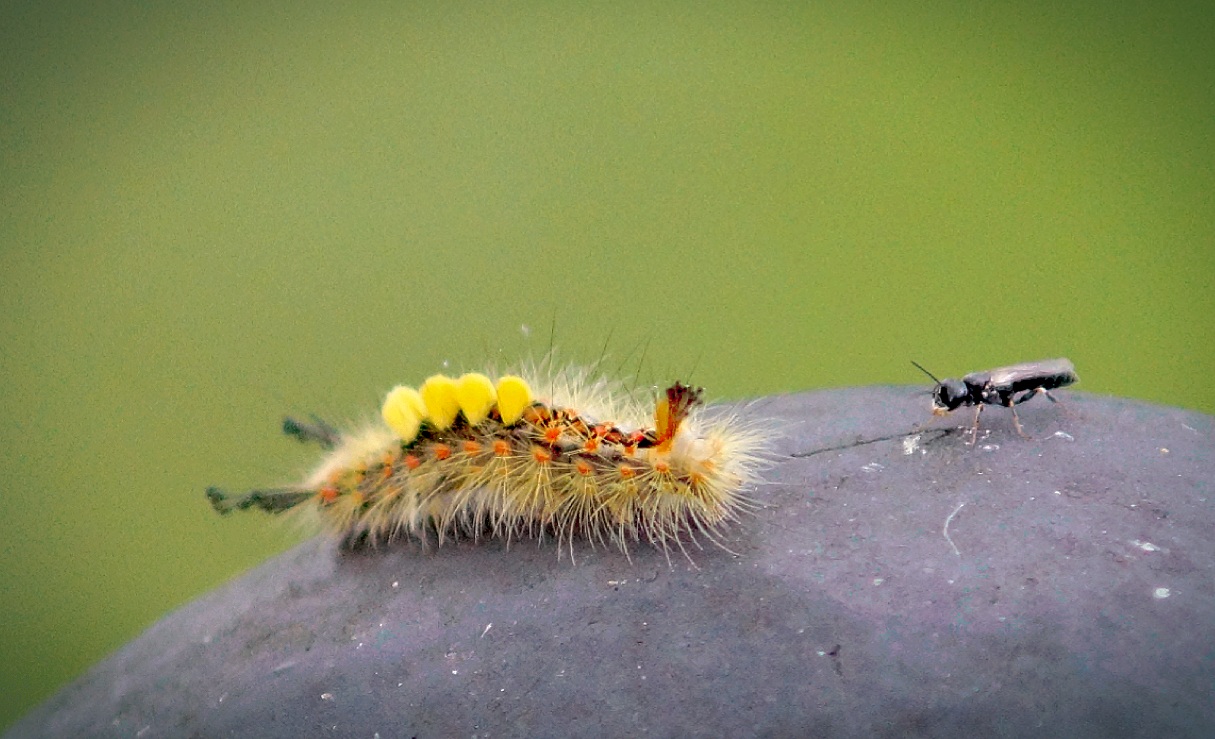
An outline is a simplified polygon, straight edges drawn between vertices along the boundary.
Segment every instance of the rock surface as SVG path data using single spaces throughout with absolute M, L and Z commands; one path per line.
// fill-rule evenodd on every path
M 1065 393 L 1063 407 L 1035 400 L 1018 409 L 1031 441 L 1015 436 L 1007 410 L 987 410 L 977 446 L 965 445 L 965 410 L 917 436 L 905 433 L 929 416 L 922 389 L 875 387 L 775 397 L 751 405 L 748 413 L 778 418 L 785 428 L 773 447 L 778 459 L 754 494 L 762 507 L 723 537 L 733 554 L 711 545 L 670 556 L 642 546 L 625 555 L 575 543 L 576 565 L 552 543 L 467 542 L 424 551 L 418 544 L 348 553 L 318 539 L 305 544 L 168 616 L 19 722 L 9 736 L 675 736 L 1215 736 L 1215 419 L 1198 413 L 1081 393 Z

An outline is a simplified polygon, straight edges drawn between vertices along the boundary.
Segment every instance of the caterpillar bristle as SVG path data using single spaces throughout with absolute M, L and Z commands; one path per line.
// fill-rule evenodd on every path
M 399 385 L 388 393 L 381 409 L 382 423 L 344 433 L 315 418 L 310 423 L 287 418 L 282 429 L 291 437 L 320 444 L 330 453 L 301 486 L 233 494 L 209 487 L 207 497 L 219 513 L 255 508 L 276 514 L 292 509 L 319 520 L 323 527 L 349 545 L 380 545 L 406 536 L 420 541 L 491 537 L 506 540 L 553 537 L 573 555 L 575 538 L 628 551 L 630 545 L 646 542 L 669 553 L 672 546 L 687 554 L 685 539 L 699 547 L 700 536 L 723 548 L 721 530 L 755 506 L 744 490 L 756 480 L 766 439 L 762 429 L 731 413 L 705 413 L 702 389 L 676 382 L 661 392 L 647 413 L 644 402 L 604 378 L 575 368 L 551 371 L 544 365 L 494 381 L 480 373 L 430 377 L 417 389 Z M 534 387 L 549 391 L 540 398 Z

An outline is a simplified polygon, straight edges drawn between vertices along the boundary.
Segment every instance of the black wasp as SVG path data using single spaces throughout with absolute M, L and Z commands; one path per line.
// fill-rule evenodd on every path
M 962 378 L 941 380 L 916 362 L 911 362 L 936 382 L 932 392 L 932 411 L 935 416 L 945 415 L 964 405 L 976 407 L 970 443 L 975 443 L 981 413 L 985 405 L 1000 405 L 1011 409 L 1017 434 L 1028 439 L 1019 422 L 1015 407 L 1039 394 L 1043 394 L 1054 403 L 1058 401 L 1049 391 L 1078 382 L 1074 366 L 1068 359 L 1059 358 L 1020 364 L 967 374 Z

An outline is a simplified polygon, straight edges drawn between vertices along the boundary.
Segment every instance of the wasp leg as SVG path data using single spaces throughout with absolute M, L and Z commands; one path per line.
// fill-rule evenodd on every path
M 1038 395 L 1043 395 L 1054 404 L 1058 404 L 1063 412 L 1071 417 L 1072 414 L 1068 405 L 1059 399 L 1052 393 L 1048 390 L 1044 388 L 1038 388 L 1026 392 L 1014 402 L 1018 404 L 1022 403 Z
M 972 446 L 976 443 L 980 417 L 984 407 L 983 403 L 976 404 L 976 409 L 971 430 L 971 438 L 968 444 Z
M 1025 402 L 1040 394 L 1044 394 L 1054 402 L 1058 402 L 1048 391 L 1043 388 L 1036 388 L 1031 390 L 1027 390 L 1014 400 L 1013 403 L 1020 404 Z
M 1015 407 L 1015 403 L 1009 403 L 1007 407 L 1011 410 L 1016 432 L 1023 438 L 1032 440 L 1032 437 L 1025 433 L 1019 421 L 1019 418 Z
M 1071 405 L 1059 400 L 1049 391 L 1043 389 L 1042 392 L 1051 402 L 1058 405 L 1060 410 L 1069 418 L 1075 418 L 1075 413 L 1072 409 Z

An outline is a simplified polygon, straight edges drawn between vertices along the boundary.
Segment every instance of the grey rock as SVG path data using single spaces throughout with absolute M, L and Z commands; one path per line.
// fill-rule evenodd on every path
M 1210 737 L 1215 727 L 1215 419 L 1198 413 L 1081 393 L 1064 393 L 1065 405 L 1031 402 L 1018 408 L 1031 441 L 1015 436 L 1007 410 L 988 409 L 977 445 L 964 444 L 970 413 L 934 422 L 918 437 L 905 432 L 928 419 L 926 395 L 909 388 L 862 388 L 769 398 L 747 411 L 779 419 L 784 431 L 772 449 L 778 458 L 754 494 L 760 510 L 731 528 L 721 543 L 671 555 L 642 546 L 625 555 L 575 542 L 576 564 L 552 542 L 466 542 L 426 549 L 415 543 L 353 553 L 315 539 L 164 618 L 14 726 L 9 736 L 359 736 L 927 736 Z

